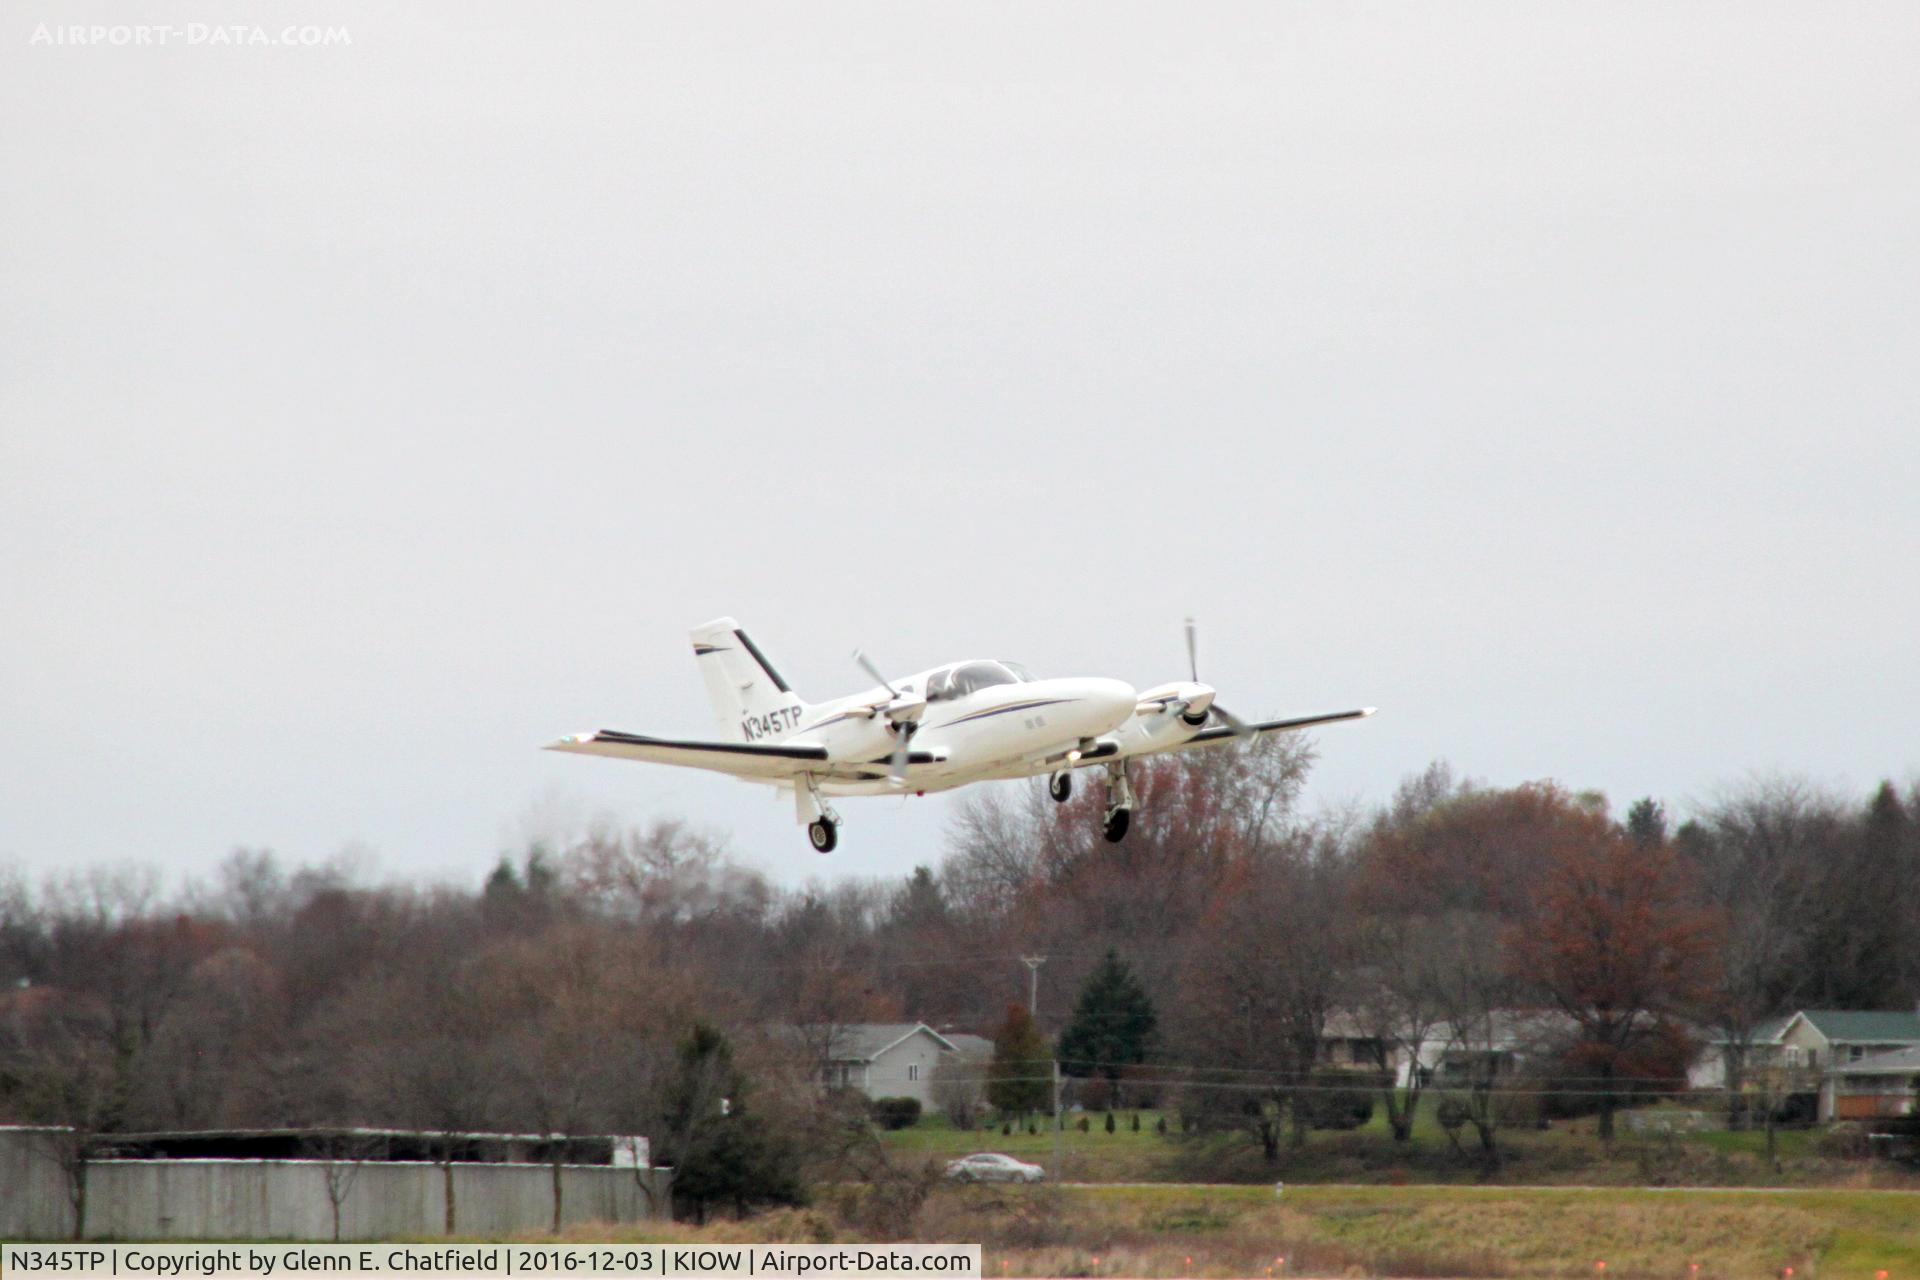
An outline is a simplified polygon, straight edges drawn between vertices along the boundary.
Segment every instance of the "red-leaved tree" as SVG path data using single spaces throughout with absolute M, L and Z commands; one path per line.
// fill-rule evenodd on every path
M 1568 1015 L 1580 1035 L 1571 1055 L 1588 1079 L 1581 1087 L 1599 1094 L 1601 1136 L 1610 1140 L 1620 1093 L 1650 1046 L 1674 1035 L 1674 1022 L 1711 995 L 1719 934 L 1716 913 L 1701 905 L 1689 872 L 1668 842 L 1638 843 L 1617 829 L 1595 824 L 1553 845 L 1528 910 L 1509 928 L 1505 950 L 1511 971 Z

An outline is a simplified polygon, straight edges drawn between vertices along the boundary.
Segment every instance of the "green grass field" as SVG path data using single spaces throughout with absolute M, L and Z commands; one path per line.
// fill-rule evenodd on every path
M 1294 1187 L 1277 1198 L 1270 1187 L 1163 1186 L 943 1188 L 919 1211 L 909 1238 L 930 1242 L 981 1242 L 985 1276 L 1248 1277 L 1604 1277 L 1634 1280 L 1777 1280 L 1792 1266 L 1797 1280 L 1873 1280 L 1883 1269 L 1891 1280 L 1920 1278 L 1920 1194 L 1884 1191 L 1717 1191 L 1480 1187 Z M 814 1207 L 694 1228 L 676 1224 L 618 1232 L 620 1238 L 682 1240 L 857 1240 L 865 1237 L 846 1225 L 857 1190 L 829 1189 Z

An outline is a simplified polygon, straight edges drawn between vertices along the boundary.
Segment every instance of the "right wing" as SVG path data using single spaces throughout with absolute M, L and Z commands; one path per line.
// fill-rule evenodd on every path
M 1355 710 L 1261 722 L 1253 722 L 1246 725 L 1247 737 L 1363 718 L 1373 715 L 1377 709 L 1369 707 Z M 1225 724 L 1205 728 L 1183 742 L 1176 743 L 1162 749 L 1170 751 L 1232 740 L 1241 735 Z
M 545 749 L 702 769 L 749 779 L 774 782 L 790 781 L 805 773 L 856 780 L 886 776 L 889 760 L 831 762 L 826 748 L 816 745 L 764 743 L 728 743 L 666 739 L 608 730 L 562 738 Z M 934 764 L 945 757 L 926 751 L 912 751 L 908 764 Z

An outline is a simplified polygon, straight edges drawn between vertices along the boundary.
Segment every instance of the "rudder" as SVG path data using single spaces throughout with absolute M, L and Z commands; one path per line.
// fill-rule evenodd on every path
M 733 618 L 720 618 L 694 628 L 689 634 L 715 714 L 726 736 L 744 741 L 782 738 L 799 726 L 806 704 L 795 694 L 760 650 Z

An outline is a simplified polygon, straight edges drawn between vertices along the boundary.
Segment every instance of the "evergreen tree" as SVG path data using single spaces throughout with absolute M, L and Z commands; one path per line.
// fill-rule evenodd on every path
M 1901 961 L 1912 945 L 1905 918 L 1910 897 L 1916 890 L 1905 862 L 1912 821 L 1890 781 L 1883 781 L 1868 804 L 1860 834 L 1860 853 L 1855 884 L 1862 909 L 1855 913 L 1858 980 L 1856 1002 L 1863 1008 L 1912 1008 Z
M 674 1072 L 664 1089 L 663 1162 L 675 1167 L 674 1194 L 677 1203 L 702 1223 L 711 1204 L 731 1205 L 742 1214 L 758 1204 L 800 1204 L 804 1198 L 797 1150 L 790 1139 L 749 1106 L 747 1077 L 735 1066 L 731 1045 L 723 1033 L 706 1023 L 695 1023 L 680 1045 Z
M 1643 848 L 1664 843 L 1667 838 L 1667 818 L 1663 805 L 1650 797 L 1646 797 L 1637 801 L 1629 808 L 1625 826 L 1627 834 L 1635 843 Z
M 1150 997 L 1115 952 L 1111 949 L 1083 986 L 1071 1020 L 1061 1037 L 1060 1050 L 1064 1070 L 1075 1075 L 1101 1074 L 1116 1085 L 1125 1066 L 1143 1062 L 1152 1046 L 1157 1020 Z
M 896 920 L 909 929 L 927 929 L 944 925 L 948 919 L 948 909 L 940 886 L 927 866 L 920 865 L 915 868 L 895 899 L 894 910 Z
M 987 1093 L 989 1102 L 1002 1113 L 1024 1115 L 1050 1106 L 1052 1061 L 1046 1041 L 1025 1005 L 1016 1003 L 1010 1006 L 994 1037 L 994 1050 Z
M 537 846 L 525 857 L 524 872 L 504 853 L 485 882 L 482 897 L 483 911 L 491 927 L 506 929 L 532 929 L 547 924 L 555 913 L 558 890 L 557 876 L 544 850 Z

